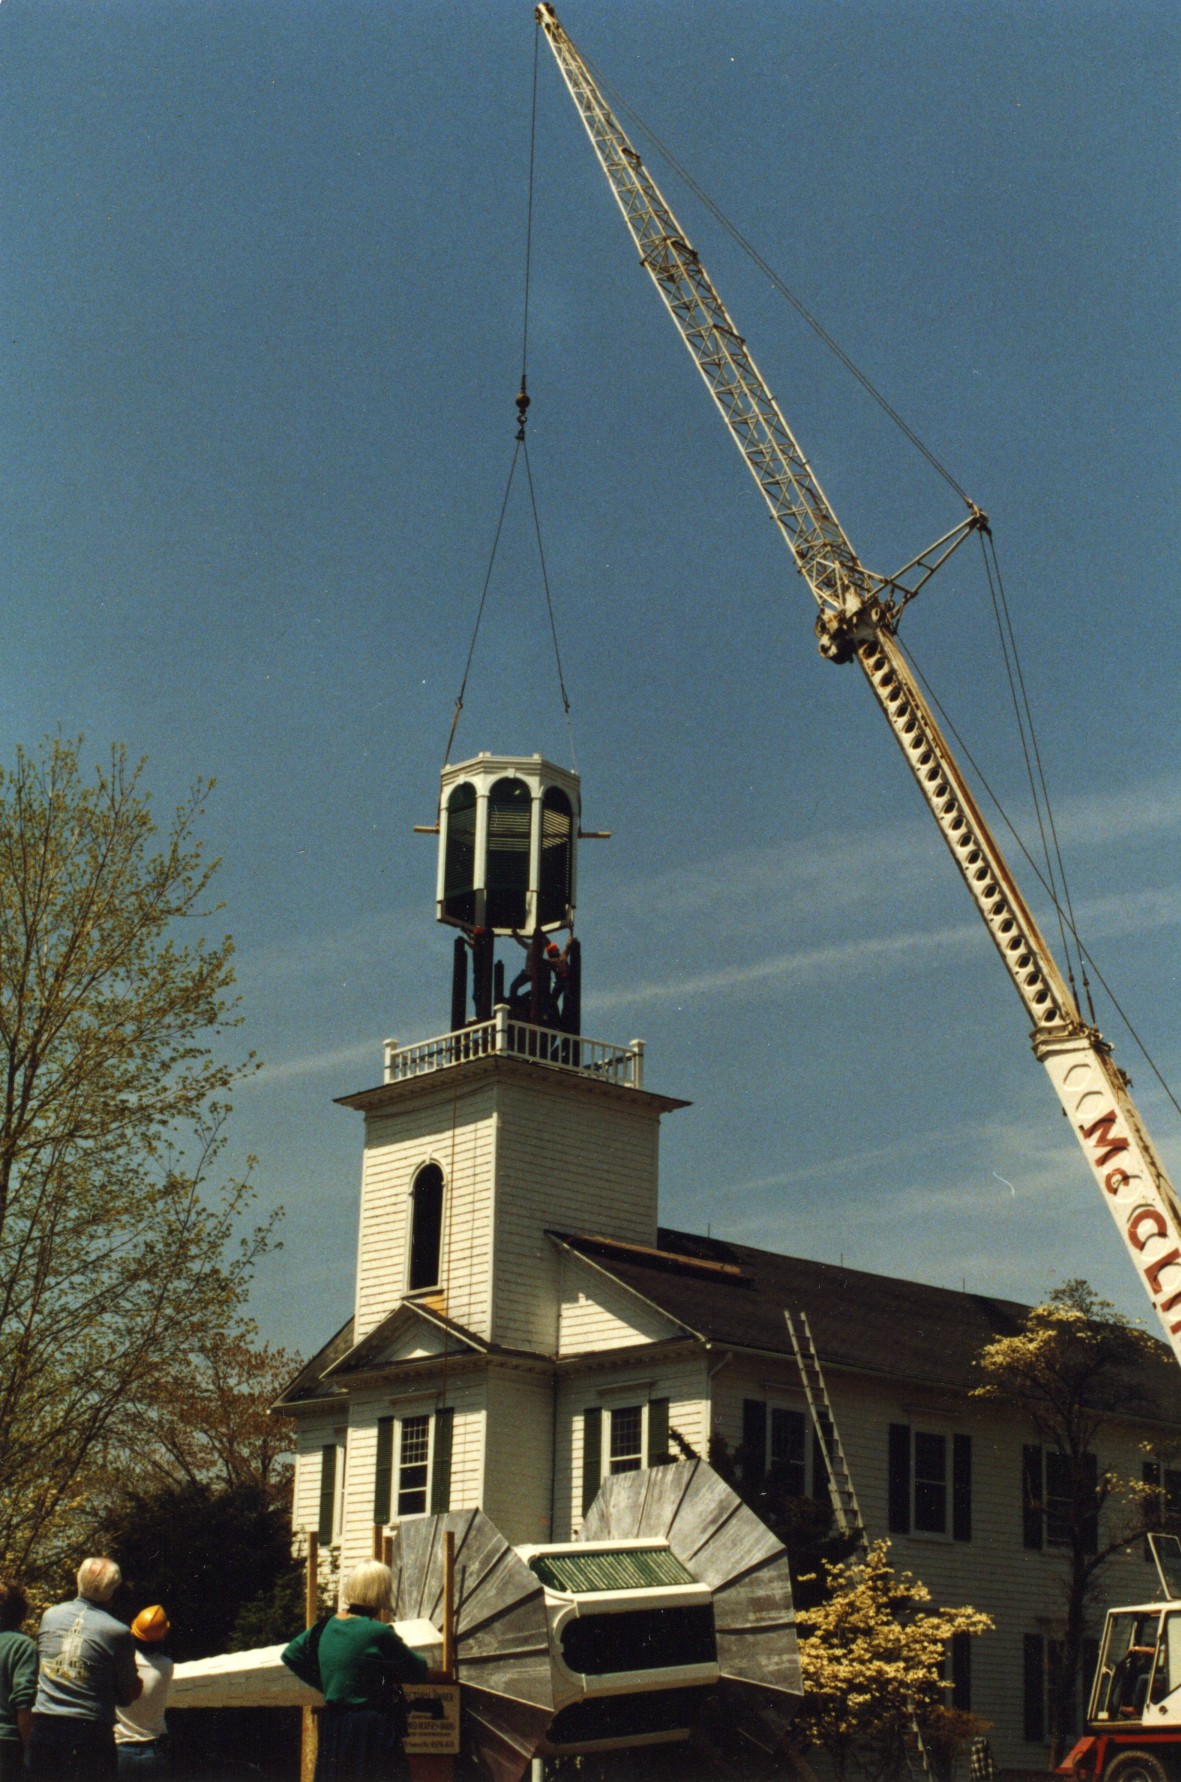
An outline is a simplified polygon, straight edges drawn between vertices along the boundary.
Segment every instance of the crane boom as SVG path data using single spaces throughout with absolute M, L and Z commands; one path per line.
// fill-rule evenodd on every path
M 817 604 L 816 632 L 821 653 L 837 663 L 856 660 L 931 812 L 1032 1023 L 1032 1047 L 1047 1071 L 1178 1361 L 1181 1357 L 1181 1205 L 1130 1096 L 1128 1080 L 1099 1031 L 1085 1022 L 894 636 L 901 605 L 917 589 L 904 578 L 912 571 L 920 586 L 970 533 L 988 524 L 979 509 L 895 576 L 877 575 L 861 563 L 699 258 L 548 1 L 535 11 L 636 247 Z

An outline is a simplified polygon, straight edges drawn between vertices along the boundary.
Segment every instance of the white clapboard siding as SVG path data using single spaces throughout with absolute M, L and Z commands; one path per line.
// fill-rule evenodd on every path
M 545 1236 L 546 1229 L 588 1232 L 652 1246 L 656 1242 L 659 1104 L 637 1091 L 602 1092 L 575 1079 L 538 1070 L 536 1082 L 506 1081 L 501 1092 L 496 1177 L 493 1338 L 508 1346 L 552 1354 L 558 1339 L 558 1253 Z
M 435 1413 L 442 1405 L 453 1409 L 450 1508 L 471 1509 L 481 1505 L 486 1394 L 486 1382 L 482 1375 L 454 1374 L 449 1377 L 441 1370 L 411 1396 L 380 1390 L 352 1394 L 346 1477 L 344 1530 L 341 1545 L 341 1575 L 346 1576 L 351 1568 L 372 1556 L 375 1525 L 375 1495 L 378 1419 L 389 1415 L 396 1418 Z M 392 1520 L 387 1526 L 396 1527 L 396 1474 Z
M 609 1408 L 630 1402 L 643 1404 L 654 1398 L 668 1398 L 670 1430 L 676 1430 L 697 1455 L 705 1457 L 708 1444 L 706 1409 L 706 1358 L 701 1354 L 671 1361 L 664 1356 L 644 1356 L 642 1352 L 625 1368 L 582 1374 L 563 1381 L 558 1394 L 557 1429 L 554 1475 L 554 1541 L 575 1538 L 582 1523 L 583 1453 L 583 1413 L 588 1407 Z M 608 1466 L 608 1442 L 605 1428 L 602 1449 L 603 1468 Z M 670 1438 L 670 1447 L 675 1456 L 679 1450 Z
M 489 1326 L 489 1241 L 495 1125 L 495 1087 L 491 1082 L 460 1092 L 459 1074 L 443 1073 L 444 1082 L 455 1091 L 445 1095 L 432 1083 L 433 1092 L 367 1119 L 359 1222 L 355 1336 L 358 1342 L 400 1302 L 407 1284 L 411 1186 L 419 1169 L 430 1162 L 440 1167 L 445 1184 L 442 1269 L 448 1312 L 453 1318 L 485 1334 Z
M 558 1353 L 564 1356 L 594 1353 L 676 1337 L 680 1329 L 672 1319 L 580 1258 L 564 1251 L 559 1253 L 560 1319 Z
M 971 1605 L 992 1615 L 995 1629 L 972 1643 L 972 1709 L 993 1724 L 990 1737 L 999 1765 L 1044 1770 L 1048 1747 L 1023 1742 L 1023 1639 L 1026 1634 L 1053 1634 L 1061 1622 L 1066 1561 L 1061 1549 L 1030 1550 L 1023 1545 L 1022 1447 L 1039 1440 L 1028 1419 L 1013 1410 L 957 1393 L 845 1373 L 829 1367 L 826 1379 L 845 1453 L 870 1539 L 889 1538 L 893 1564 L 921 1579 L 941 1606 Z M 890 1423 L 947 1436 L 969 1434 L 972 1442 L 972 1534 L 969 1542 L 927 1533 L 888 1533 L 888 1447 Z M 714 1424 L 733 1450 L 742 1439 L 742 1398 L 755 1397 L 803 1407 L 798 1371 L 785 1357 L 783 1363 L 735 1364 L 721 1371 L 714 1384 Z M 1092 1633 L 1098 1631 L 1103 1606 L 1152 1598 L 1156 1579 L 1138 1543 L 1127 1556 L 1112 1557 L 1103 1568 Z M 1130 1424 L 1109 1426 L 1100 1445 L 1097 1465 L 1131 1481 L 1141 1478 L 1142 1444 L 1154 1431 Z M 1120 1512 L 1106 1511 L 1101 1542 L 1113 1534 Z
M 554 1405 L 552 1376 L 499 1370 L 488 1378 L 488 1454 L 482 1507 L 510 1544 L 544 1542 L 550 1538 L 551 1504 L 550 1484 Z

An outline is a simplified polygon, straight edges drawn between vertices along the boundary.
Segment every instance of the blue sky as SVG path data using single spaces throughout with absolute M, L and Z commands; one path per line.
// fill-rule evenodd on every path
M 382 1037 L 424 1038 L 447 1025 L 449 941 L 433 924 L 433 844 L 411 830 L 428 820 L 513 445 L 519 366 L 534 24 L 527 0 L 2 0 L 0 497 L 5 541 L 2 756 L 59 726 L 149 757 L 148 780 L 166 811 L 198 774 L 217 777 L 206 826 L 238 951 L 246 1037 L 267 1066 L 236 1098 L 234 1152 L 256 1154 L 262 1199 L 286 1203 L 285 1248 L 259 1281 L 255 1307 L 266 1335 L 313 1349 L 350 1309 L 360 1125 L 331 1098 L 378 1080 Z M 850 1265 L 1028 1299 L 1078 1273 L 1139 1316 L 1138 1286 L 1025 1036 L 1022 1013 L 858 674 L 819 660 L 808 597 L 631 247 L 551 58 L 540 60 L 530 351 L 530 447 L 589 823 L 614 839 L 583 848 L 579 921 L 586 962 L 585 1028 L 599 1038 L 646 1038 L 650 1086 L 694 1101 L 666 1123 L 661 1190 L 666 1221 Z M 1162 0 L 1020 4 L 567 0 L 558 12 L 577 43 L 704 185 L 992 516 L 1084 934 L 1167 1079 L 1180 1080 L 1181 773 L 1177 745 L 1179 15 Z M 959 520 L 960 505 L 654 158 L 654 166 L 865 562 L 893 569 Z M 570 759 L 525 500 L 513 499 L 453 755 L 489 748 Z M 967 549 L 907 612 L 904 637 L 1024 829 L 1028 807 L 977 557 Z M 1181 1173 L 1177 1121 L 1104 1001 L 1099 1012 L 1165 1158 Z

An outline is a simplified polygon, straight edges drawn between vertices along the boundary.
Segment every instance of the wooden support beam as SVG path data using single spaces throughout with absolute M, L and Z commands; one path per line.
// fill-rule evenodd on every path
M 318 1533 L 313 1530 L 306 1530 L 305 1625 L 312 1626 L 319 1616 L 319 1588 L 318 1569 L 319 1547 Z M 303 1707 L 301 1716 L 300 1782 L 314 1782 L 318 1742 L 318 1727 L 315 1708 Z

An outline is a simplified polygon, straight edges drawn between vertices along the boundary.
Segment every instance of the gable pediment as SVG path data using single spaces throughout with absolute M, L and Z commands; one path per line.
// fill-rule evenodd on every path
M 447 1356 L 485 1353 L 488 1346 L 427 1306 L 410 1301 L 402 1304 L 328 1370 L 333 1383 L 343 1384 L 349 1376 Z

